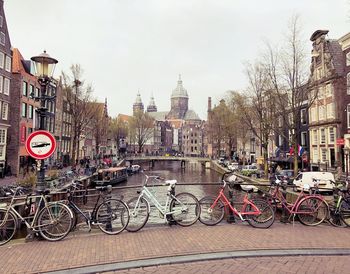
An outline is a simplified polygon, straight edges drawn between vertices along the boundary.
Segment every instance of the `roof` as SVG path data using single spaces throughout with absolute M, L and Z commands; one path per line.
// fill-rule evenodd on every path
M 28 61 L 24 60 L 24 59 L 19 50 L 20 49 L 15 48 L 13 49 L 12 64 L 12 73 L 17 73 L 26 74 L 26 76 L 30 78 L 34 81 L 38 80 L 37 79 L 35 76 L 30 73 L 30 61 Z
M 183 86 L 181 78 L 181 75 L 179 75 L 179 78 L 177 86 L 173 91 L 171 97 L 171 98 L 175 98 L 179 97 L 184 98 L 188 98 L 188 94 L 186 89 Z
M 134 104 L 142 104 L 142 101 L 140 93 L 138 92 L 136 99 Z
M 98 170 L 99 173 L 106 172 L 114 172 L 122 170 L 124 170 L 127 168 L 123 167 L 111 167 L 113 168 L 102 169 Z
M 338 75 L 343 75 L 344 71 L 344 60 L 342 48 L 338 41 L 336 40 L 328 40 L 329 49 L 331 56 L 333 65 L 335 70 Z
M 183 120 L 179 119 L 171 119 L 173 120 L 168 120 L 169 124 L 174 128 L 178 129 L 182 126 L 183 122 Z
M 184 120 L 201 120 L 197 114 L 192 110 L 189 110 L 185 113 Z
M 147 112 L 149 116 L 153 118 L 158 121 L 165 121 L 166 119 L 166 115 L 170 112 L 166 111 L 162 111 L 164 112 Z
M 319 37 L 323 35 L 329 34 L 327 33 L 330 31 L 326 30 L 317 30 L 311 35 L 310 40 L 313 41 L 314 41 Z
M 118 114 L 118 119 L 120 119 L 125 122 L 129 122 L 132 117 L 133 116 L 122 114 Z

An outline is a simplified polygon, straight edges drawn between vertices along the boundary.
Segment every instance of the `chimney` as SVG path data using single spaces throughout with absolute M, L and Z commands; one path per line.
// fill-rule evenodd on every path
M 208 97 L 208 112 L 212 111 L 211 110 L 211 97 Z

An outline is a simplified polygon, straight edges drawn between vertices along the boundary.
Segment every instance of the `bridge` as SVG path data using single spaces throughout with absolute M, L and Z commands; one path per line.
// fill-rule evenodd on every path
M 123 160 L 128 161 L 131 163 L 137 162 L 141 163 L 142 162 L 149 162 L 151 167 L 154 167 L 154 162 L 159 161 L 180 161 L 182 167 L 185 167 L 186 162 L 191 163 L 196 163 L 194 162 L 202 163 L 203 165 L 207 162 L 210 162 L 211 160 L 210 158 L 200 157 L 187 157 L 167 156 L 134 156 L 130 157 L 127 157 Z

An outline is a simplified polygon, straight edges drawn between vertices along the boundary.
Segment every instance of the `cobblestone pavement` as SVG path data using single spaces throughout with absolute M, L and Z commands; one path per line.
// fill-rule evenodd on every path
M 21 240 L 15 240 L 0 248 L 0 260 L 7 263 L 0 265 L 0 273 L 33 273 L 97 265 L 143 259 L 191 254 L 197 254 L 224 251 L 270 249 L 286 249 L 319 248 L 323 249 L 336 248 L 350 248 L 350 234 L 348 229 L 334 227 L 327 225 L 323 225 L 315 227 L 307 227 L 297 223 L 288 225 L 277 222 L 269 229 L 256 229 L 244 224 L 222 224 L 214 227 L 210 227 L 199 224 L 186 228 L 177 226 L 165 226 L 147 227 L 136 233 L 124 232 L 115 236 L 111 236 L 100 233 L 73 233 L 63 240 L 58 242 L 37 241 L 26 243 Z
M 350 256 L 300 256 L 296 257 L 274 257 L 228 259 L 200 262 L 180 264 L 166 265 L 129 269 L 130 270 L 121 271 L 103 272 L 103 274 L 123 274 L 152 273 L 160 273 L 164 274 L 169 273 L 175 274 L 208 273 L 225 273 L 229 274 L 234 273 L 248 273 L 271 274 L 276 273 L 280 274 L 285 273 L 306 273 L 308 274 L 315 273 L 319 274 L 323 273 L 327 274 L 334 273 L 350 273 Z

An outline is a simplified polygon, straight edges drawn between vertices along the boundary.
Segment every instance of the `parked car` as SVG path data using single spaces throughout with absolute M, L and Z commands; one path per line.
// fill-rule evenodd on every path
M 239 170 L 239 164 L 235 162 L 232 163 L 227 166 L 227 168 L 231 171 L 235 171 Z
M 294 170 L 280 170 L 276 172 L 276 175 L 278 179 L 284 181 L 282 180 L 287 180 L 288 182 L 288 184 L 293 184 L 294 176 Z
M 256 165 L 247 165 L 243 167 L 242 167 L 241 171 L 242 175 L 247 176 L 251 176 L 253 175 L 257 177 L 261 177 L 262 175 L 262 171 L 260 171 Z
M 330 172 L 317 172 L 311 171 L 313 172 L 303 172 L 299 173 L 293 181 L 293 183 L 297 186 L 298 190 L 302 190 L 305 184 L 309 185 L 310 187 L 314 187 L 315 181 L 316 180 L 320 189 L 321 192 L 331 192 L 333 188 L 331 181 L 335 182 L 334 175 Z

